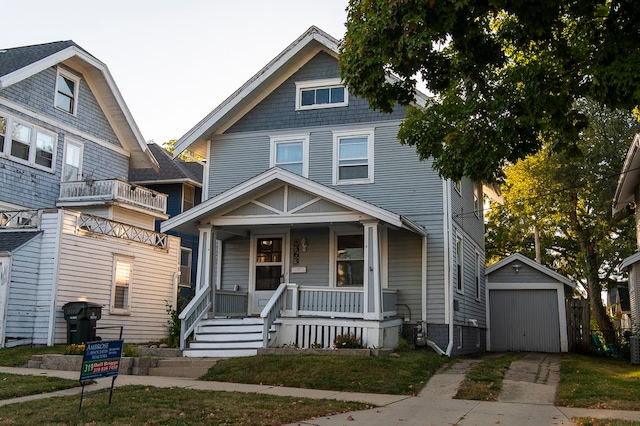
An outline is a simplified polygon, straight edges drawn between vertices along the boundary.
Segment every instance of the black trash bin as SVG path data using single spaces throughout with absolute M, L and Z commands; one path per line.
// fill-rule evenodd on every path
M 96 323 L 101 317 L 101 313 L 102 305 L 90 302 L 82 301 L 80 302 L 68 302 L 63 306 L 64 316 L 67 323 L 67 344 L 80 344 L 96 340 Z

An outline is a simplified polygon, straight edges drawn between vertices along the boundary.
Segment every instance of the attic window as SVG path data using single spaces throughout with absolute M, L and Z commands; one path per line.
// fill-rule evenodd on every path
M 296 83 L 296 110 L 314 109 L 340 107 L 348 105 L 348 91 L 337 77 L 336 79 L 329 79 L 308 81 Z
M 61 69 L 58 69 L 56 84 L 55 103 L 55 107 L 68 113 L 75 115 L 77 106 L 77 96 L 79 84 L 79 78 Z

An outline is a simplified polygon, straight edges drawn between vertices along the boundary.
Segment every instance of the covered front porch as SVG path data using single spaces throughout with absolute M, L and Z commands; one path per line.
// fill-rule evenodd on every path
M 186 350 L 187 341 L 192 340 L 185 354 L 195 356 L 227 356 L 238 348 L 278 347 L 286 345 L 331 348 L 337 335 L 352 334 L 361 340 L 364 347 L 393 347 L 397 345 L 403 321 L 397 315 L 397 297 L 403 286 L 389 282 L 387 256 L 389 231 L 411 236 L 419 248 L 427 244 L 424 229 L 395 214 L 276 167 L 164 223 L 161 229 L 198 230 L 200 241 L 196 294 L 191 303 L 179 314 L 182 324 L 181 347 Z

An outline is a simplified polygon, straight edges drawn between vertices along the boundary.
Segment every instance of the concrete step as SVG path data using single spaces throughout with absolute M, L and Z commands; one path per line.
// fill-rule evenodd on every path
M 254 349 L 261 348 L 263 344 L 261 336 L 259 339 L 247 340 L 232 340 L 220 342 L 210 342 L 197 340 L 190 343 L 189 345 L 189 349 L 204 349 L 208 348 L 215 349 L 243 349 L 250 348 Z
M 196 333 L 240 333 L 248 332 L 257 333 L 261 333 L 263 329 L 263 324 L 212 324 L 200 323 L 196 328 Z
M 262 333 L 220 333 L 205 333 L 197 332 L 194 337 L 195 341 L 200 342 L 219 342 L 224 343 L 233 342 L 262 341 Z
M 207 357 L 228 358 L 233 357 L 252 356 L 257 355 L 257 349 L 246 348 L 244 349 L 231 349 L 227 348 L 217 349 L 213 349 L 209 347 L 203 347 L 199 349 L 192 348 L 186 349 L 182 352 L 184 357 Z

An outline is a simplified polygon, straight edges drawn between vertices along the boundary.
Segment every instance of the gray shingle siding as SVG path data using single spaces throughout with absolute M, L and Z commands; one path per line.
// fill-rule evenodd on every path
M 54 66 L 0 91 L 0 96 L 42 114 L 113 144 L 121 146 L 111 126 L 103 112 L 101 107 L 85 80 L 81 77 L 79 87 L 77 111 L 75 116 L 64 112 L 54 107 L 54 98 L 56 85 L 57 67 Z M 62 68 L 76 76 L 82 76 L 66 67 Z
M 319 53 L 226 131 L 226 133 L 232 133 L 249 132 L 261 130 L 290 129 L 318 126 L 330 126 L 344 124 L 364 123 L 373 121 L 398 119 L 404 116 L 405 109 L 399 106 L 393 114 L 381 114 L 370 109 L 367 102 L 363 99 L 350 94 L 348 107 L 327 108 L 297 111 L 295 109 L 295 100 L 296 82 L 332 78 L 339 78 L 339 71 L 337 60 L 326 53 Z

